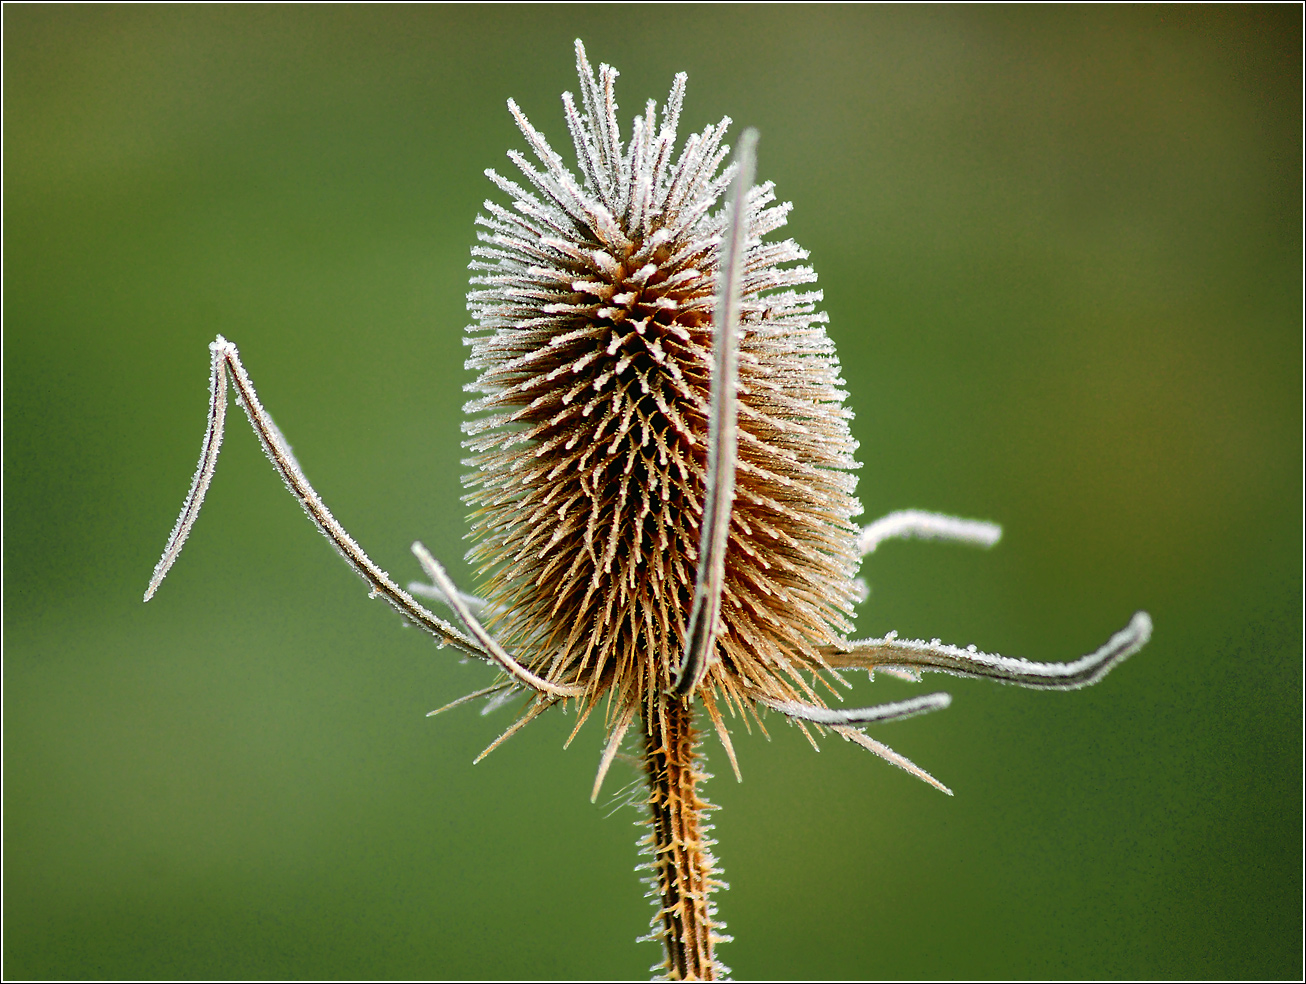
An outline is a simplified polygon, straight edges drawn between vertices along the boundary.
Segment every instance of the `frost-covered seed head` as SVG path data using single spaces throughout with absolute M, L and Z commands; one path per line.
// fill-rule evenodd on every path
M 596 77 L 577 41 L 580 106 L 569 92 L 561 98 L 578 165 L 574 173 L 511 100 L 508 105 L 534 157 L 508 153 L 530 188 L 486 171 L 512 208 L 486 200 L 473 253 L 469 368 L 479 374 L 466 408 L 474 546 L 469 555 L 489 579 L 487 595 L 503 609 L 495 632 L 533 671 L 555 683 L 587 686 L 586 706 L 611 694 L 613 720 L 670 687 L 680 662 L 693 593 L 703 505 L 716 285 L 725 215 L 720 201 L 734 170 L 725 167 L 727 118 L 674 147 L 686 78 L 678 74 L 660 115 L 651 99 L 624 143 L 618 127 L 614 69 L 602 64 Z M 849 631 L 858 561 L 854 451 L 837 359 L 825 330 L 820 291 L 795 290 L 817 278 L 794 241 L 762 242 L 785 223 L 790 204 L 776 204 L 771 182 L 751 188 L 746 200 L 748 238 L 741 303 L 738 402 L 738 464 L 716 659 L 697 694 L 720 726 L 717 702 L 752 708 L 749 692 L 781 700 L 818 700 L 808 681 L 824 665 L 817 651 Z

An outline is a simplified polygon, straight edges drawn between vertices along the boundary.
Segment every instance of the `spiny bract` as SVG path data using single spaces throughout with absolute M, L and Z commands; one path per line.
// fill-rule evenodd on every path
M 607 694 L 615 697 L 609 720 L 624 718 L 670 686 L 682 657 L 694 588 L 705 488 L 713 318 L 726 210 L 717 206 L 735 168 L 725 167 L 728 118 L 689 137 L 676 157 L 674 143 L 687 77 L 677 74 L 659 122 L 651 99 L 623 146 L 614 95 L 615 69 L 601 64 L 597 80 L 577 41 L 581 106 L 566 92 L 561 96 L 578 163 L 579 179 L 511 100 L 508 106 L 535 157 L 509 152 L 534 192 L 489 170 L 489 178 L 512 199 L 513 210 L 486 200 L 474 251 L 470 369 L 479 373 L 467 411 L 469 502 L 475 506 L 472 558 L 490 575 L 487 595 L 501 607 L 497 634 L 529 667 L 552 682 L 584 685 L 586 711 Z M 804 678 L 825 665 L 817 651 L 849 632 L 858 562 L 853 439 L 820 292 L 792 289 L 816 281 L 805 251 L 792 241 L 760 241 L 785 223 L 790 203 L 776 204 L 771 181 L 749 190 L 740 319 L 737 486 L 730 524 L 717 656 L 698 695 L 721 732 L 718 699 L 749 709 L 748 691 L 778 700 L 820 701 Z

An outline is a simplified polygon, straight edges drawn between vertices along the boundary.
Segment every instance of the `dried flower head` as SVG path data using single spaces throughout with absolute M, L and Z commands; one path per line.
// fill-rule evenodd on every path
M 745 131 L 735 162 L 725 167 L 727 118 L 674 147 L 686 76 L 677 75 L 660 119 L 651 100 L 623 142 L 617 120 L 614 68 L 592 71 L 577 41 L 581 105 L 564 93 L 563 106 L 578 164 L 573 173 L 511 100 L 508 105 L 535 158 L 508 154 L 534 191 L 487 171 L 513 208 L 486 201 L 474 257 L 470 368 L 479 373 L 467 425 L 475 545 L 470 555 L 486 577 L 487 600 L 462 594 L 421 543 L 412 547 L 432 582 L 403 589 L 369 559 L 326 509 L 255 393 L 234 346 L 220 336 L 212 345 L 210 419 L 199 469 L 145 597 L 151 598 L 182 548 L 212 477 L 224 430 L 228 377 L 269 458 L 310 517 L 377 595 L 438 640 L 499 667 L 500 679 L 460 701 L 528 694 L 525 710 L 483 756 L 552 704 L 573 704 L 579 712 L 573 736 L 595 707 L 604 705 L 608 732 L 593 795 L 638 714 L 650 825 L 643 841 L 655 910 L 651 937 L 664 945 L 659 971 L 672 979 L 710 979 L 726 971 L 714 952 L 724 937 L 711 895 L 721 886 L 707 833 L 694 703 L 702 704 L 739 775 L 723 712 L 762 724 L 765 710 L 779 711 L 809 734 L 828 728 L 949 793 L 937 780 L 863 731 L 863 727 L 948 706 L 943 692 L 870 708 L 829 708 L 845 669 L 883 670 L 916 681 L 925 670 L 1051 689 L 1091 685 L 1148 640 L 1152 622 L 1141 612 L 1096 652 L 1069 663 L 1033 663 L 925 641 L 849 640 L 859 561 L 887 538 L 918 537 L 992 547 L 1001 531 L 991 523 L 904 510 L 859 529 L 849 411 L 817 291 L 796 290 L 816 279 L 795 242 L 763 240 L 784 224 L 789 204 L 776 204 L 771 183 L 753 186 L 756 133 Z M 435 597 L 454 611 L 466 632 L 425 609 L 412 595 Z
M 720 201 L 737 169 L 725 167 L 727 118 L 675 146 L 686 77 L 678 74 L 659 121 L 652 99 L 624 143 L 618 127 L 614 69 L 603 65 L 597 79 L 577 44 L 582 107 L 567 92 L 561 97 L 580 172 L 575 175 L 512 101 L 508 105 L 536 160 L 509 152 L 534 192 L 487 170 L 493 183 L 512 198 L 513 210 L 486 201 L 469 304 L 474 319 L 471 360 L 481 398 L 467 404 L 472 494 L 476 560 L 492 574 L 488 594 L 503 610 L 498 635 L 537 673 L 554 683 L 583 687 L 585 708 L 611 696 L 610 722 L 625 722 L 673 686 L 685 649 L 706 503 L 714 321 L 727 220 Z M 854 450 L 835 352 L 825 331 L 820 292 L 794 290 L 817 279 L 797 243 L 761 241 L 785 223 L 790 203 L 776 204 L 772 182 L 750 188 L 743 201 L 742 277 L 738 304 L 737 461 L 717 631 L 718 647 L 699 693 L 720 734 L 726 735 L 716 698 L 742 710 L 762 695 L 776 701 L 820 701 L 806 679 L 825 667 L 819 651 L 850 631 L 858 563 Z

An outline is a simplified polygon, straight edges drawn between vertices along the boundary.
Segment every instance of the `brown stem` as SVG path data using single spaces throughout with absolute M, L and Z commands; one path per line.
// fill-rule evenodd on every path
M 696 752 L 699 737 L 693 726 L 693 709 L 686 700 L 663 693 L 647 713 L 644 722 L 645 765 L 650 788 L 651 832 L 645 843 L 651 855 L 652 887 L 660 909 L 654 918 L 652 938 L 663 940 L 666 956 L 664 971 L 669 980 L 713 980 L 727 970 L 714 959 L 714 945 L 727 939 L 716 931 L 725 925 L 716 923 L 710 893 L 722 885 L 710 849 L 715 842 L 704 836 L 712 828 L 703 822 L 711 805 L 699 796 L 697 785 L 708 777 L 698 767 Z

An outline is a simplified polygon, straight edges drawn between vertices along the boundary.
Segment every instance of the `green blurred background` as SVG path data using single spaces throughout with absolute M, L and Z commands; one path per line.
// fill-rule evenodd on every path
M 467 583 L 459 439 L 467 260 L 486 169 L 523 144 L 503 105 L 512 95 L 559 147 L 568 145 L 558 95 L 575 87 L 572 39 L 619 68 L 623 123 L 688 71 L 687 129 L 729 116 L 761 130 L 761 171 L 795 207 L 789 231 L 813 254 L 855 410 L 867 518 L 911 506 L 998 519 L 1007 535 L 995 551 L 889 543 L 863 569 L 873 591 L 857 625 L 1047 660 L 1089 652 L 1143 607 L 1156 619 L 1153 643 L 1091 691 L 1042 694 L 943 677 L 953 708 L 874 732 L 956 789 L 949 799 L 848 744 L 830 740 L 818 756 L 792 728 L 735 737 L 746 781 L 736 785 L 711 738 L 719 854 L 732 887 L 719 902 L 736 942 L 720 951 L 739 977 L 1294 977 L 1301 972 L 1301 17 L 1298 7 L 1030 8 L 4 7 L 4 969 L 6 978 L 642 977 L 658 951 L 635 941 L 652 914 L 634 869 L 637 811 L 587 801 L 602 734 L 593 723 L 563 752 L 570 719 L 550 714 L 473 769 L 470 759 L 512 719 L 467 708 L 427 721 L 425 712 L 492 678 L 401 627 L 316 534 L 268 466 L 239 414 L 188 552 L 151 605 L 139 601 L 192 474 L 205 420 L 208 343 L 219 332 L 237 342 L 262 396 L 335 514 L 401 583 L 419 575 L 407 546 L 419 536 Z M 854 699 L 897 698 L 910 684 L 861 681 Z

